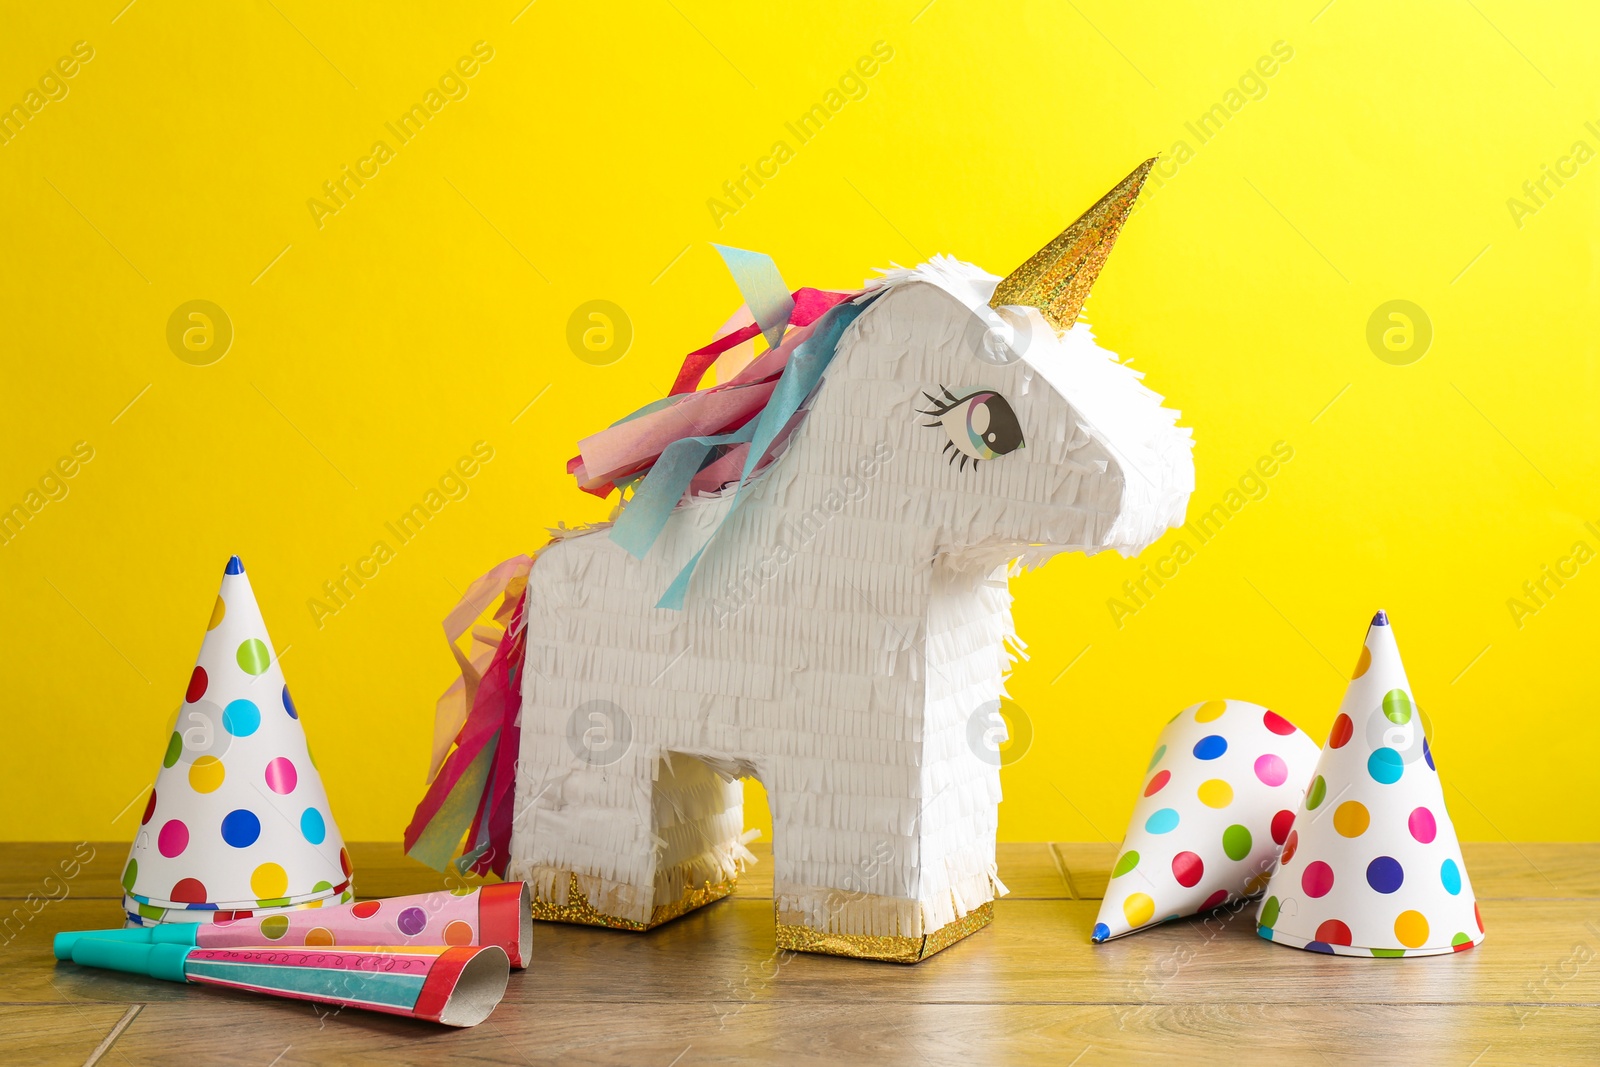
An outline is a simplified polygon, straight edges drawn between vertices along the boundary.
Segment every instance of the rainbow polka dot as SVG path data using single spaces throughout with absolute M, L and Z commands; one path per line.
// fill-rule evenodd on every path
M 1227 709 L 1226 701 L 1217 700 L 1205 701 L 1195 712 L 1195 721 L 1205 723 L 1214 721 L 1222 716 Z
M 1329 736 L 1328 746 L 1333 749 L 1340 749 L 1352 739 L 1354 730 L 1353 722 L 1347 714 L 1340 713 L 1336 718 Z
M 1112 873 L 1113 878 L 1120 877 L 1132 871 L 1137 867 L 1140 857 L 1138 851 L 1130 850 L 1121 855 L 1117 861 Z
M 1154 900 L 1146 893 L 1133 893 L 1128 896 L 1124 902 L 1123 907 L 1124 913 L 1130 927 L 1136 928 L 1145 925 L 1154 917 Z
M 236 651 L 236 661 L 241 670 L 252 676 L 258 676 L 264 673 L 270 665 L 270 653 L 264 642 L 256 638 L 249 638 L 240 643 Z
M 195 792 L 203 794 L 213 792 L 221 786 L 226 776 L 226 769 L 221 760 L 214 756 L 207 755 L 197 758 L 191 766 L 188 775 L 189 784 Z
M 1445 859 L 1441 867 L 1440 877 L 1443 887 L 1450 895 L 1455 896 L 1460 894 L 1462 887 L 1462 878 L 1460 869 L 1453 859 Z
M 1306 798 L 1306 806 L 1308 811 L 1317 809 L 1326 797 L 1327 786 L 1325 778 L 1319 774 L 1313 780 Z
M 1228 746 L 1227 740 L 1219 735 L 1213 734 L 1205 737 L 1195 744 L 1193 751 L 1194 756 L 1198 759 L 1207 761 L 1219 758 L 1226 753 Z
M 1374 750 L 1369 757 L 1367 763 L 1368 773 L 1373 780 L 1381 784 L 1392 785 L 1401 779 L 1404 769 L 1403 759 L 1397 751 L 1391 748 L 1384 747 Z
M 1308 864 L 1301 877 L 1302 890 L 1313 899 L 1325 896 L 1332 888 L 1335 880 L 1332 868 L 1325 861 L 1317 860 Z
M 260 726 L 261 718 L 259 709 L 254 702 L 242 698 L 231 701 L 223 710 L 223 727 L 232 737 L 247 737 L 255 733 Z
M 190 904 L 203 904 L 206 899 L 206 887 L 197 879 L 191 877 L 182 879 L 175 884 L 170 891 L 169 898 L 172 902 Z
M 1338 833 L 1347 838 L 1356 838 L 1365 833 L 1371 822 L 1368 809 L 1361 802 L 1352 800 L 1340 804 L 1335 810 L 1333 817 L 1333 824 Z
M 1397 939 L 1408 948 L 1420 948 L 1427 942 L 1429 931 L 1429 924 L 1421 912 L 1414 910 L 1406 910 L 1397 917 L 1394 924 L 1394 932 Z
M 1256 777 L 1264 784 L 1271 787 L 1277 787 L 1287 781 L 1289 773 L 1287 763 L 1279 756 L 1272 753 L 1266 753 L 1256 759 L 1253 768 Z
M 395 924 L 401 933 L 408 937 L 414 936 L 422 932 L 427 922 L 427 914 L 421 907 L 408 907 L 400 912 Z
M 1263 714 L 1263 723 L 1271 733 L 1281 736 L 1291 736 L 1298 732 L 1298 728 L 1278 713 L 1268 710 Z
M 274 899 L 283 897 L 288 887 L 287 873 L 281 865 L 269 862 L 257 866 L 251 876 L 251 887 L 257 898 Z
M 1426 806 L 1419 806 L 1412 811 L 1408 817 L 1407 822 L 1408 829 L 1412 837 L 1420 843 L 1425 844 L 1431 844 L 1437 835 L 1437 823 L 1431 811 Z
M 1197 798 L 1206 806 L 1213 809 L 1221 809 L 1229 806 L 1233 802 L 1234 794 L 1232 786 L 1223 779 L 1209 779 L 1201 784 L 1197 791 Z
M 208 677 L 203 667 L 197 665 L 193 670 L 185 695 L 186 703 L 193 703 L 201 699 L 207 690 L 208 682 Z
M 1253 843 L 1251 831 L 1242 824 L 1234 824 L 1226 828 L 1223 833 L 1222 839 L 1224 851 L 1228 858 L 1237 861 L 1245 859 L 1250 853 Z
M 181 855 L 187 848 L 190 838 L 188 827 L 184 822 L 174 819 L 164 824 L 158 833 L 158 849 L 161 855 L 170 859 Z
M 264 773 L 266 784 L 275 793 L 286 796 L 295 789 L 298 777 L 294 764 L 286 757 L 277 757 L 269 762 Z
M 244 848 L 254 844 L 261 834 L 261 824 L 259 818 L 249 809 L 236 809 L 225 816 L 222 822 L 221 830 L 224 841 L 235 848 Z
M 1404 881 L 1404 874 L 1402 866 L 1394 857 L 1380 856 L 1371 861 L 1367 867 L 1366 878 L 1369 885 L 1374 891 L 1385 894 L 1392 894 L 1400 889 Z
M 1173 859 L 1171 866 L 1174 879 L 1185 888 L 1190 888 L 1199 883 L 1204 873 L 1204 864 L 1200 856 L 1190 851 L 1179 852 Z
M 303 812 L 300 821 L 300 826 L 302 834 L 308 842 L 314 845 L 320 845 L 326 837 L 326 823 L 321 813 L 315 807 L 308 807 Z
M 1152 814 L 1147 820 L 1145 826 L 1146 831 L 1153 834 L 1164 834 L 1170 832 L 1178 827 L 1180 820 L 1179 812 L 1172 808 L 1163 808 Z

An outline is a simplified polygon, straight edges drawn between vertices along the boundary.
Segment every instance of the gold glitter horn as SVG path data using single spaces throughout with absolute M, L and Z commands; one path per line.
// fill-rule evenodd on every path
M 999 283 L 989 304 L 994 308 L 1010 305 L 1033 306 L 1060 332 L 1072 327 L 1157 157 L 1144 161 L 1060 234 Z

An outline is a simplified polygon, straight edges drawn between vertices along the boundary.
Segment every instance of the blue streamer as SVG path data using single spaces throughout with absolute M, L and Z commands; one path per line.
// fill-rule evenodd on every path
M 767 254 L 712 244 L 722 257 L 771 349 L 779 347 L 794 310 L 795 302 L 774 260 Z
M 751 474 L 778 434 L 816 388 L 837 350 L 838 343 L 844 331 L 866 308 L 870 301 L 837 305 L 819 319 L 811 336 L 794 349 L 766 407 L 759 417 L 741 429 L 754 428 L 747 460 L 732 504 L 707 540 L 678 574 L 657 603 L 658 607 L 681 611 L 690 580 L 703 554 L 727 520 L 743 502 Z M 675 503 L 689 482 L 686 477 L 671 503 Z M 666 520 L 664 515 L 654 531 L 658 534 Z M 632 502 L 624 515 L 635 506 Z
M 757 432 L 758 420 L 753 419 L 738 430 L 722 435 L 683 438 L 668 445 L 654 463 L 611 529 L 610 537 L 636 559 L 642 560 L 659 536 L 672 512 L 688 488 L 695 474 L 704 466 L 711 451 L 718 446 L 749 442 Z

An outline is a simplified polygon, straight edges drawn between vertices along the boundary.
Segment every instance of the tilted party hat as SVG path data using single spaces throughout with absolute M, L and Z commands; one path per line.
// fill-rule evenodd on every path
M 309 756 L 305 736 L 242 563 L 236 555 L 229 560 L 190 682 L 121 880 L 128 894 L 155 909 L 231 910 L 279 907 L 335 898 L 350 886 L 350 863 L 318 773 Z
M 1271 941 L 1327 953 L 1368 957 L 1436 955 L 1471 948 L 1483 939 L 1483 929 L 1419 709 L 1415 704 L 1389 620 L 1381 610 L 1372 620 L 1352 679 L 1257 916 L 1258 934 Z
M 1096 943 L 1174 918 L 1210 910 L 1261 892 L 1317 760 L 1316 742 L 1283 717 L 1264 707 L 1238 700 L 1211 700 L 1183 710 L 1165 726 L 1152 758 L 1092 934 Z

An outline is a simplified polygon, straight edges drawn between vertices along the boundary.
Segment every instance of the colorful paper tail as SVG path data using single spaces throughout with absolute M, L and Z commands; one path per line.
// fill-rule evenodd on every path
M 519 736 L 516 720 L 520 705 L 519 682 L 524 652 L 525 579 L 533 557 L 521 556 L 500 565 L 478 582 L 446 622 L 446 635 L 462 667 L 463 679 L 439 700 L 441 726 L 452 710 L 452 698 L 459 686 L 467 709 L 448 752 L 403 837 L 408 855 L 442 872 L 450 864 L 464 838 L 468 842 L 456 868 L 504 876 L 509 855 Z M 504 634 L 487 637 L 481 627 L 474 634 L 493 651 L 480 676 L 477 665 L 461 654 L 454 643 L 477 613 L 471 608 L 486 603 L 503 590 L 506 598 L 496 620 L 504 619 L 507 607 L 511 609 Z
M 81 936 L 72 946 L 71 959 L 77 964 L 174 981 L 215 985 L 271 995 L 414 1017 L 457 1027 L 473 1026 L 487 1018 L 502 997 L 509 978 L 509 957 L 499 946 L 402 948 L 361 946 L 344 949 L 202 948 L 171 944 L 143 944 Z

